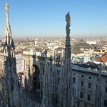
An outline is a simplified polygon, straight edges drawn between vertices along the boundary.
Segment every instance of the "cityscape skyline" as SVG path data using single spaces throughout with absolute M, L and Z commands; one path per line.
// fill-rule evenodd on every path
M 107 17 L 106 13 L 107 7 L 106 5 L 107 1 L 103 0 L 98 0 L 100 1 L 94 0 L 95 1 L 92 0 L 88 1 L 82 0 L 82 2 L 77 0 L 73 1 L 74 0 L 65 0 L 67 1 L 62 0 L 56 1 L 58 0 L 50 1 L 48 0 L 44 1 L 40 0 L 38 1 L 33 0 L 32 2 L 23 0 L 22 2 L 21 0 L 15 1 L 11 1 L 9 0 L 10 8 L 10 23 L 12 27 L 13 37 L 38 37 L 58 37 L 64 37 L 65 33 L 64 31 L 65 25 L 63 15 L 67 12 L 69 11 L 71 15 L 71 35 L 74 36 L 74 35 L 83 37 L 84 36 L 106 36 L 107 34 L 106 27 L 107 29 L 107 20 L 106 22 Z M 5 4 L 5 0 L 4 1 L 0 1 L 0 11 L 1 15 L 0 18 L 1 22 L 0 27 L 0 38 L 4 37 L 5 21 L 5 10 L 4 8 Z
M 0 107 L 107 107 L 107 39 L 104 38 L 100 39 L 86 39 L 88 40 L 80 39 L 75 39 L 75 38 L 71 40 L 70 34 L 71 30 L 70 25 L 71 27 L 71 16 L 68 11 L 65 15 L 65 39 L 34 39 L 30 40 L 29 37 L 25 39 L 27 40 L 19 39 L 14 40 L 12 36 L 13 32 L 11 30 L 11 26 L 9 12 L 9 7 L 8 0 L 6 0 L 5 9 L 6 18 L 5 23 L 5 35 L 4 39 L 0 43 Z M 21 31 L 28 33 L 27 30 L 29 31 L 30 29 L 26 29 L 27 27 L 27 24 L 25 20 L 26 31 Z M 20 23 L 20 29 L 24 27 Z M 50 24 L 46 22 L 46 25 Z M 12 26 L 14 32 L 14 26 Z M 47 19 L 49 22 L 51 21 Z

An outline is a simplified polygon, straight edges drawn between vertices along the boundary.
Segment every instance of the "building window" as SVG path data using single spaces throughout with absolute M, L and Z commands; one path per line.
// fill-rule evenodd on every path
M 72 74 L 75 75 L 75 73 Z
M 43 75 L 44 73 L 44 66 L 43 68 Z
M 88 78 L 91 79 L 91 77 Z
M 98 85 L 96 85 L 96 89 L 98 89 Z
M 51 70 L 52 72 L 52 68 L 51 66 Z
M 75 77 L 73 77 L 73 82 L 75 85 Z
M 82 79 L 84 76 L 85 75 L 81 75 Z
M 80 92 L 80 98 L 83 98 L 83 92 Z
M 91 83 L 88 83 L 88 88 L 91 88 Z
M 84 81 L 81 81 L 81 86 L 84 86 Z
M 60 78 L 58 76 L 57 81 L 58 79 L 58 83 L 59 85 Z
M 107 87 L 105 87 L 105 91 L 107 94 Z
M 104 106 L 107 107 L 107 100 L 104 100 Z
M 60 70 L 57 70 L 57 74 L 61 73 L 60 72 Z
M 90 101 L 90 95 L 88 93 L 87 98 L 87 100 Z

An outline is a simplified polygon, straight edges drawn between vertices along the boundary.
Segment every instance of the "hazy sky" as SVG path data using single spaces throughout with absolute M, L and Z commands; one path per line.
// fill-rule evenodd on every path
M 65 19 L 65 15 L 69 10 L 72 19 L 71 24 L 71 36 L 74 35 L 78 35 L 83 36 L 87 35 L 91 36 L 96 35 L 107 35 L 107 0 L 9 0 L 10 12 L 10 22 L 12 30 L 12 31 L 14 37 L 19 37 L 26 36 L 24 37 L 30 36 L 37 37 L 42 36 L 40 37 L 51 36 L 60 36 L 64 37 L 65 35 L 65 24 L 66 26 Z M 2 37 L 4 36 L 5 28 L 5 0 L 0 0 L 0 37 Z

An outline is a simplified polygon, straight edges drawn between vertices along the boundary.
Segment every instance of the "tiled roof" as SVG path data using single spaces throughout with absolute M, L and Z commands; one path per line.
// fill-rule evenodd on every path
M 106 63 L 107 61 L 107 53 L 105 54 L 101 57 L 96 60 L 97 62 L 101 62 Z

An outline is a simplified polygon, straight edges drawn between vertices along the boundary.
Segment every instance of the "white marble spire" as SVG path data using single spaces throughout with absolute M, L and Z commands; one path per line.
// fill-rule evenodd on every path
M 9 44 L 11 44 L 12 39 L 11 26 L 10 28 L 9 17 L 9 8 L 8 1 L 6 1 L 5 12 L 6 10 L 6 26 L 5 33 L 6 37 L 5 40 L 6 38 L 6 43 Z
M 15 49 L 14 42 L 12 38 L 12 34 L 11 29 L 9 17 L 9 5 L 7 0 L 6 1 L 5 9 L 6 13 L 6 22 L 5 33 L 4 46 L 4 52 L 5 56 L 8 56 L 15 57 Z
M 18 83 L 18 79 L 17 75 L 16 64 L 15 49 L 14 42 L 12 38 L 11 28 L 10 25 L 9 20 L 10 22 L 9 17 L 9 8 L 8 1 L 6 1 L 5 12 L 6 10 L 6 21 L 5 36 L 5 40 L 3 45 L 4 57 L 4 79 L 5 83 L 4 81 L 5 85 L 4 83 L 5 90 L 7 93 L 7 97 L 6 97 L 8 104 L 9 107 L 20 107 L 20 91 Z
M 6 27 L 9 27 L 9 8 L 8 1 L 6 1 L 5 12 L 6 10 Z

